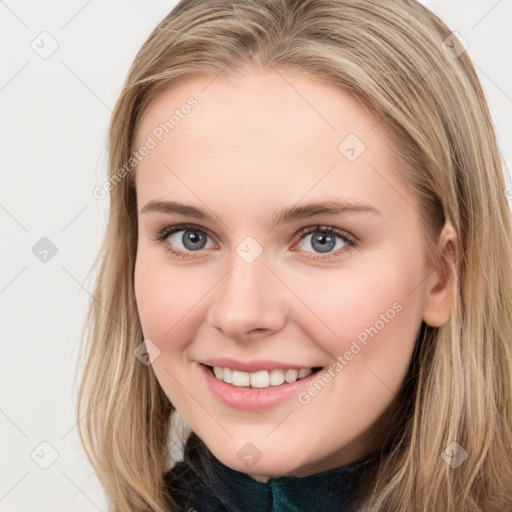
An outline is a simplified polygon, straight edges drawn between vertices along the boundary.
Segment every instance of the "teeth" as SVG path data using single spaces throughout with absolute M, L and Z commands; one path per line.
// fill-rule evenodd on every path
M 249 386 L 250 382 L 250 374 L 246 373 L 247 372 L 235 371 L 235 369 L 232 373 L 232 384 L 236 386 Z
M 269 372 L 265 370 L 251 373 L 214 366 L 213 371 L 217 379 L 238 387 L 246 387 L 265 388 L 280 385 L 285 382 L 292 383 L 307 376 L 312 373 L 312 368 L 306 368 L 298 370 L 294 369 L 283 370 L 281 369 L 274 369 Z
M 312 373 L 312 369 L 308 368 L 304 369 L 299 370 L 298 375 L 298 379 L 299 379 L 303 378 L 307 376 L 311 373 Z

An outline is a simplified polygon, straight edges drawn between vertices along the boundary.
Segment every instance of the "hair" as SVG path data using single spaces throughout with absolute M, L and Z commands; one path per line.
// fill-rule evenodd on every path
M 424 241 L 430 265 L 447 264 L 454 274 L 452 307 L 449 322 L 437 328 L 422 323 L 403 396 L 395 434 L 362 485 L 357 501 L 361 512 L 407 512 L 439 510 L 502 512 L 512 508 L 512 236 L 510 207 L 505 192 L 504 169 L 485 96 L 467 52 L 455 41 L 458 57 L 443 43 L 453 32 L 434 14 L 415 0 L 182 0 L 154 29 L 135 58 L 113 112 L 108 134 L 110 211 L 105 235 L 93 267 L 99 266 L 85 325 L 87 356 L 78 395 L 77 422 L 81 441 L 108 498 L 111 512 L 179 510 L 166 488 L 164 474 L 170 470 L 172 421 L 177 411 L 161 388 L 150 365 L 143 365 L 133 352 L 144 340 L 136 305 L 133 279 L 138 233 L 134 172 L 119 173 L 131 158 L 140 118 L 152 100 L 181 80 L 241 73 L 249 66 L 262 71 L 290 70 L 341 88 L 376 114 L 392 139 L 400 165 L 397 170 L 420 200 Z M 451 226 L 456 234 L 453 259 L 441 256 L 437 243 L 444 226 Z M 467 452 L 467 458 L 457 469 L 446 463 L 441 454 L 455 441 Z

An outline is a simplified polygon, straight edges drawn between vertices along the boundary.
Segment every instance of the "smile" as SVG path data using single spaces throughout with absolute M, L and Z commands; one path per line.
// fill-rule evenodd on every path
M 317 375 L 323 368 L 319 367 L 286 369 L 280 369 L 272 363 L 267 366 L 275 366 L 268 370 L 261 370 L 250 372 L 232 369 L 227 366 L 210 365 L 202 363 L 196 365 L 202 375 L 206 386 L 216 399 L 231 408 L 246 411 L 254 411 L 277 407 L 292 400 L 296 400 L 298 394 L 312 384 Z M 232 382 L 225 382 L 224 378 L 229 379 L 230 374 Z M 213 371 L 216 366 L 219 377 Z M 220 371 L 222 371 L 222 378 L 220 378 Z M 261 363 L 257 363 L 261 367 Z
M 274 369 L 270 371 L 264 370 L 249 373 L 249 372 L 234 370 L 230 368 L 217 366 L 210 367 L 210 368 L 217 379 L 237 387 L 242 387 L 265 388 L 272 386 L 279 386 L 285 382 L 292 383 L 305 377 L 321 369 L 318 367 L 313 368 L 291 369 Z

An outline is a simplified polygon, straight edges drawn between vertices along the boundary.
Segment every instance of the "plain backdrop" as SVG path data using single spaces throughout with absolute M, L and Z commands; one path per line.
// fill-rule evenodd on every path
M 0 430 L 1 440 L 0 511 L 5 512 L 107 511 L 105 496 L 79 442 L 75 420 L 76 382 L 75 370 L 79 341 L 91 287 L 86 277 L 101 242 L 107 219 L 108 199 L 96 200 L 91 191 L 106 179 L 105 137 L 109 118 L 133 57 L 153 28 L 177 2 L 158 0 L 55 0 L 21 2 L 0 0 L 1 67 L 0 80 L 1 182 L 0 195 L 1 245 L 0 304 L 2 315 Z M 512 132 L 512 0 L 433 0 L 424 2 L 467 41 L 469 53 L 475 63 L 491 107 L 503 155 L 510 169 Z

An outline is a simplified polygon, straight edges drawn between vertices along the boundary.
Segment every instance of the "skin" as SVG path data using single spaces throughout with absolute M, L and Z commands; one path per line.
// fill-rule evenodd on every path
M 163 92 L 147 108 L 138 129 L 136 145 L 140 146 L 158 125 L 193 95 L 199 103 L 137 166 L 136 183 L 139 233 L 135 275 L 135 293 L 143 332 L 160 350 L 152 368 L 163 390 L 185 420 L 221 462 L 262 482 L 280 476 L 303 476 L 347 464 L 381 447 L 409 365 L 422 320 L 434 327 L 449 321 L 452 277 L 445 268 L 426 268 L 426 249 L 422 241 L 418 200 L 396 174 L 397 162 L 391 141 L 376 117 L 343 90 L 290 71 L 273 72 L 248 69 L 240 77 L 192 78 Z M 264 411 L 240 411 L 223 404 L 211 393 L 199 369 L 198 361 L 211 357 L 225 356 L 237 359 L 274 359 L 327 368 L 348 350 L 360 332 L 372 325 L 397 301 L 402 308 L 307 405 L 294 398 L 281 406 Z M 308 202 L 350 198 L 366 202 L 381 213 L 322 214 L 273 226 L 272 215 L 281 208 Z M 298 236 L 299 229 L 318 226 L 335 226 L 360 240 L 354 249 L 337 237 L 332 261 L 312 241 L 312 235 Z M 152 240 L 166 226 L 189 222 L 208 235 L 205 247 L 194 251 L 182 245 L 183 230 L 159 244 Z M 151 200 L 174 200 L 214 213 L 214 220 L 201 220 L 178 213 L 140 212 Z M 367 149 L 351 163 L 337 147 L 348 134 L 356 134 Z M 250 235 L 264 250 L 250 265 L 236 253 L 236 247 Z M 259 461 L 249 468 L 236 454 L 249 441 L 262 453 Z M 189 259 L 178 259 L 165 250 L 165 243 L 189 254 Z M 438 244 L 447 253 L 453 233 L 445 230 Z

